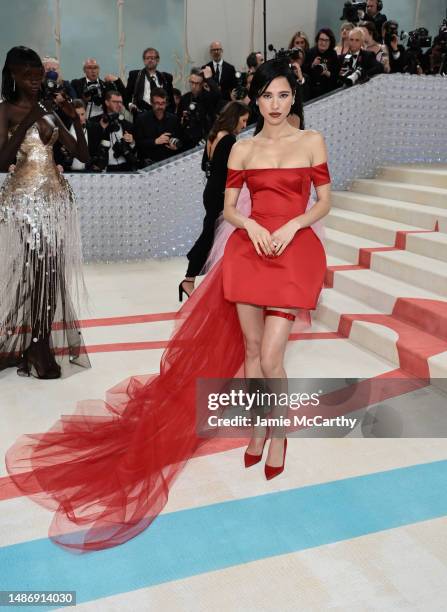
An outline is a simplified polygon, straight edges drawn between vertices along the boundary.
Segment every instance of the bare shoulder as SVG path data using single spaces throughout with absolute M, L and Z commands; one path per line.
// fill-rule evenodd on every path
M 308 145 L 309 149 L 312 159 L 312 165 L 318 165 L 327 162 L 327 153 L 326 144 L 323 136 L 321 132 L 314 130 L 304 130 L 303 138 L 305 138 L 305 141 Z
M 243 170 L 245 167 L 245 162 L 251 151 L 253 146 L 252 142 L 253 138 L 245 138 L 240 140 L 239 140 L 233 145 L 228 161 L 228 167 L 234 169 Z
M 312 129 L 302 130 L 302 137 L 306 139 L 310 144 L 316 145 L 324 143 L 324 138 L 321 132 Z

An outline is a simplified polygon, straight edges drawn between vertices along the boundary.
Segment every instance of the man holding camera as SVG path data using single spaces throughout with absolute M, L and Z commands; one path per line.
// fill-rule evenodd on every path
M 157 71 L 157 68 L 160 60 L 160 56 L 157 50 L 153 48 L 148 48 L 143 51 L 143 56 L 144 68 L 140 70 L 130 70 L 126 90 L 125 100 L 130 111 L 134 113 L 151 110 L 151 93 L 153 89 L 160 88 L 166 91 L 168 98 L 168 112 L 174 112 L 175 104 L 173 94 L 173 77 L 171 73 Z
M 366 12 L 364 18 L 365 21 L 369 21 L 373 22 L 376 28 L 379 37 L 382 38 L 382 29 L 383 25 L 387 20 L 386 15 L 382 14 L 383 4 L 381 0 L 367 0 L 366 7 Z M 383 42 L 382 40 L 377 42 Z
M 121 80 L 117 77 L 111 74 L 106 75 L 103 81 L 99 76 L 100 68 L 97 62 L 94 58 L 87 58 L 84 63 L 83 69 L 85 76 L 79 79 L 75 79 L 71 81 L 71 85 L 76 93 L 76 97 L 85 101 L 87 112 L 87 120 L 103 114 L 104 93 L 109 90 L 114 90 L 119 92 L 122 97 L 125 93 L 125 87 Z
M 96 116 L 92 122 L 97 122 L 102 129 L 102 138 L 96 154 L 92 160 L 92 169 L 97 171 L 118 172 L 132 171 L 137 169 L 136 147 L 134 137 L 134 129 L 132 124 L 124 119 L 123 112 L 124 108 L 122 95 L 118 92 L 113 90 L 105 91 L 103 112 L 101 116 Z
M 135 121 L 135 131 L 137 147 L 140 159 L 144 168 L 152 163 L 164 160 L 176 154 L 182 148 L 181 135 L 181 130 L 177 116 L 167 111 L 168 99 L 167 92 L 161 88 L 154 88 L 151 92 L 151 110 L 138 114 Z
M 390 69 L 390 73 L 400 73 L 405 72 L 408 64 L 408 55 L 406 50 L 403 45 L 399 44 L 399 36 L 398 34 L 399 26 L 397 22 L 393 20 L 388 20 L 383 25 L 382 32 L 384 43 L 388 48 L 389 53 Z
M 218 87 L 213 77 L 211 68 L 208 66 L 202 69 L 192 67 L 189 78 L 190 92 L 183 95 L 178 106 L 177 113 L 180 121 L 184 136 L 184 148 L 188 149 L 192 148 L 205 140 L 214 121 L 216 113 L 219 109 L 220 105 L 223 101 Z
M 378 62 L 373 52 L 367 51 L 363 49 L 364 41 L 363 31 L 359 26 L 350 31 L 349 36 L 349 51 L 342 58 L 342 64 L 339 75 L 341 85 L 347 86 L 351 86 L 363 81 L 365 81 L 373 76 L 384 72 L 384 67 L 382 63 Z

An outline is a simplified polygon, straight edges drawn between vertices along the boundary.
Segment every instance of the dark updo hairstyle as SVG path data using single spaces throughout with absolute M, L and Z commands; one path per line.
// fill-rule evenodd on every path
M 286 78 L 291 88 L 293 96 L 295 94 L 295 102 L 292 107 L 291 112 L 300 118 L 300 129 L 304 129 L 304 116 L 301 96 L 299 91 L 297 79 L 287 59 L 283 58 L 277 58 L 265 62 L 259 66 L 255 72 L 250 85 L 249 94 L 250 99 L 253 101 L 260 97 L 265 91 L 273 80 L 279 77 Z M 264 119 L 261 114 L 256 125 L 255 134 L 261 131 L 264 124 Z
M 18 92 L 17 93 L 12 73 L 12 68 L 18 66 L 34 68 L 44 68 L 41 59 L 37 53 L 31 49 L 23 46 L 17 46 L 12 48 L 11 48 L 7 54 L 4 66 L 2 72 L 2 76 L 1 95 L 3 100 L 7 102 L 13 102 L 16 100 Z
M 208 135 L 208 139 L 211 143 L 214 142 L 219 131 L 226 131 L 231 135 L 237 127 L 240 117 L 250 114 L 250 109 L 246 104 L 240 101 L 231 101 L 226 104 L 217 117 Z

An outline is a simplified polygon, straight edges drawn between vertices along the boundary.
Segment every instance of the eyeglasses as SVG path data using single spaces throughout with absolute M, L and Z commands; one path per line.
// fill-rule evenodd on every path
M 159 56 L 145 56 L 144 60 L 158 60 L 159 58 Z
M 211 49 L 209 50 L 211 51 L 222 51 L 222 48 L 213 48 Z
M 325 42 L 329 43 L 330 41 L 330 39 L 328 38 L 319 37 L 318 41 L 321 42 Z

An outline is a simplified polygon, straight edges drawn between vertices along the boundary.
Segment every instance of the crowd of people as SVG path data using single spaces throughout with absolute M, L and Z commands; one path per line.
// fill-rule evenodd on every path
M 249 108 L 248 125 L 256 123 L 259 113 L 248 92 L 254 73 L 265 60 L 261 52 L 251 52 L 247 58 L 245 70 L 239 71 L 224 59 L 224 50 L 220 41 L 213 41 L 209 46 L 210 60 L 206 65 L 192 68 L 188 79 L 189 91 L 183 92 L 173 86 L 173 74 L 159 70 L 160 56 L 156 48 L 148 47 L 142 53 L 143 67 L 129 72 L 126 84 L 110 73 L 101 78 L 99 63 L 93 58 L 86 59 L 83 66 L 84 76 L 70 82 L 63 79 L 59 64 L 55 58 L 42 58 L 46 73 L 45 88 L 54 100 L 57 112 L 71 134 L 75 136 L 71 118 L 63 112 L 64 98 L 72 98 L 89 146 L 90 160 L 87 164 L 75 158 L 60 143 L 55 146 L 55 158 L 61 169 L 72 172 L 125 172 L 143 168 L 205 143 L 216 118 L 230 100 L 244 102 Z M 338 43 L 332 29 L 322 27 L 317 33 L 312 47 L 306 33 L 300 29 L 294 33 L 287 48 L 278 52 L 288 58 L 298 80 L 300 101 L 305 102 L 327 94 L 341 87 L 349 87 L 381 73 L 410 72 L 420 74 L 439 74 L 445 64 L 447 31 L 441 32 L 425 52 L 415 39 L 405 48 L 400 42 L 398 22 L 386 19 L 380 0 L 368 0 L 364 12 L 341 24 Z

